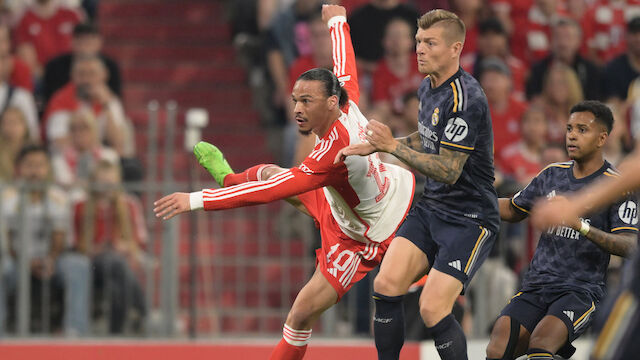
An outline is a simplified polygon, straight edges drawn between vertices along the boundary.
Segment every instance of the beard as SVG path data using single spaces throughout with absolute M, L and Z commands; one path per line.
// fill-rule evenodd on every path
M 305 136 L 307 136 L 311 135 L 312 131 L 313 130 L 302 130 L 298 129 L 299 133 Z

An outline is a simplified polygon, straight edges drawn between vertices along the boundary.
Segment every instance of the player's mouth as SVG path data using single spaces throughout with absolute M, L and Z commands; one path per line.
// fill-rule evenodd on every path
M 575 145 L 567 145 L 566 148 L 568 152 L 570 152 L 575 151 L 579 149 L 579 147 Z
M 299 126 L 302 125 L 307 122 L 307 120 L 301 117 L 296 116 L 295 119 L 296 121 Z

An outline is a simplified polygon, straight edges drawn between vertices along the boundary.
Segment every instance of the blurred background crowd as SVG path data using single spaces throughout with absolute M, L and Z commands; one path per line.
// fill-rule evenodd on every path
M 148 142 L 167 147 L 166 132 L 150 139 L 146 101 L 176 98 L 179 102 L 178 133 L 184 125 L 182 117 L 187 106 L 207 107 L 216 116 L 204 138 L 230 150 L 229 160 L 235 169 L 267 161 L 294 167 L 310 152 L 316 139 L 298 134 L 292 113 L 291 90 L 298 75 L 314 67 L 332 68 L 331 38 L 320 16 L 321 0 L 187 0 L 183 1 L 105 0 L 0 0 L 0 299 L 0 335 L 21 333 L 18 311 L 21 290 L 30 301 L 27 332 L 76 336 L 95 334 L 99 321 L 105 334 L 150 334 L 150 316 L 161 307 L 161 296 L 147 285 L 159 283 L 160 247 L 153 245 L 160 235 L 146 203 L 155 193 L 128 185 L 158 180 L 149 174 L 150 163 L 175 164 L 175 187 L 186 190 L 185 176 L 191 160 L 185 154 L 171 154 L 172 158 L 149 158 L 145 150 Z M 346 7 L 358 64 L 363 114 L 389 125 L 396 136 L 405 136 L 417 130 L 418 101 L 416 91 L 424 76 L 417 71 L 414 39 L 417 17 L 433 8 L 445 8 L 458 14 L 468 28 L 460 66 L 480 81 L 490 104 L 495 146 L 496 186 L 501 197 L 512 196 L 549 163 L 568 160 L 563 143 L 569 107 L 585 98 L 605 101 L 615 113 L 615 125 L 606 147 L 606 159 L 615 164 L 633 148 L 640 132 L 640 0 L 333 0 Z M 208 259 L 207 267 L 194 266 L 196 275 L 184 269 L 183 256 L 175 269 L 179 282 L 177 323 L 191 306 L 208 315 L 206 319 L 189 320 L 194 328 L 211 334 L 221 330 L 278 334 L 287 307 L 313 265 L 312 248 L 319 244 L 311 224 L 287 208 L 278 206 L 272 220 L 256 220 L 250 212 L 217 219 L 212 231 L 198 220 L 198 237 L 180 219 L 179 254 L 186 254 L 182 242 L 195 241 L 201 258 Z M 468 333 L 485 337 L 490 323 L 515 289 L 535 250 L 538 233 L 527 224 L 505 225 L 491 259 L 484 264 L 468 297 L 459 301 L 458 315 Z M 346 333 L 368 335 L 370 316 L 369 285 L 366 281 L 343 302 L 333 319 L 349 318 Z M 265 225 L 269 230 L 263 245 L 247 245 L 260 239 L 254 227 Z M 200 288 L 188 300 L 181 285 L 196 282 Z M 612 261 L 610 283 L 615 283 L 620 259 Z M 242 247 L 229 245 L 224 238 L 244 237 Z M 426 336 L 419 324 L 409 336 L 418 339 Z M 106 42 L 117 56 L 109 57 L 103 47 Z M 303 256 L 305 263 L 280 259 Z M 282 239 L 302 237 L 301 246 L 293 240 Z M 186 86 L 174 92 L 175 84 Z

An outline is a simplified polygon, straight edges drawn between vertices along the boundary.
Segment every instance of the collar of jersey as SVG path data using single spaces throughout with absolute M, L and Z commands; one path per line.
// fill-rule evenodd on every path
M 573 168 L 575 164 L 575 161 L 572 161 L 572 163 L 569 168 L 569 177 L 572 182 L 589 182 L 601 175 L 610 167 L 611 167 L 610 162 L 609 164 L 607 160 L 605 160 L 603 166 L 599 169 L 593 173 L 589 175 L 579 179 L 574 176 Z
M 449 84 L 456 78 L 461 76 L 462 74 L 462 70 L 460 67 L 457 72 L 445 81 L 439 86 L 435 88 L 431 88 L 431 83 L 429 79 L 429 88 L 432 92 L 436 92 L 441 90 L 450 86 Z

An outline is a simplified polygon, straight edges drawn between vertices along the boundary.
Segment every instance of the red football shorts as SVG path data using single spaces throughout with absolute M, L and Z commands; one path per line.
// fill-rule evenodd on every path
M 322 245 L 316 252 L 316 265 L 338 294 L 338 302 L 353 285 L 364 277 L 370 271 L 379 265 L 391 241 L 395 235 L 391 236 L 382 243 L 364 243 L 352 239 L 343 233 L 333 217 L 328 203 L 321 188 L 297 196 L 314 219 L 321 232 Z

